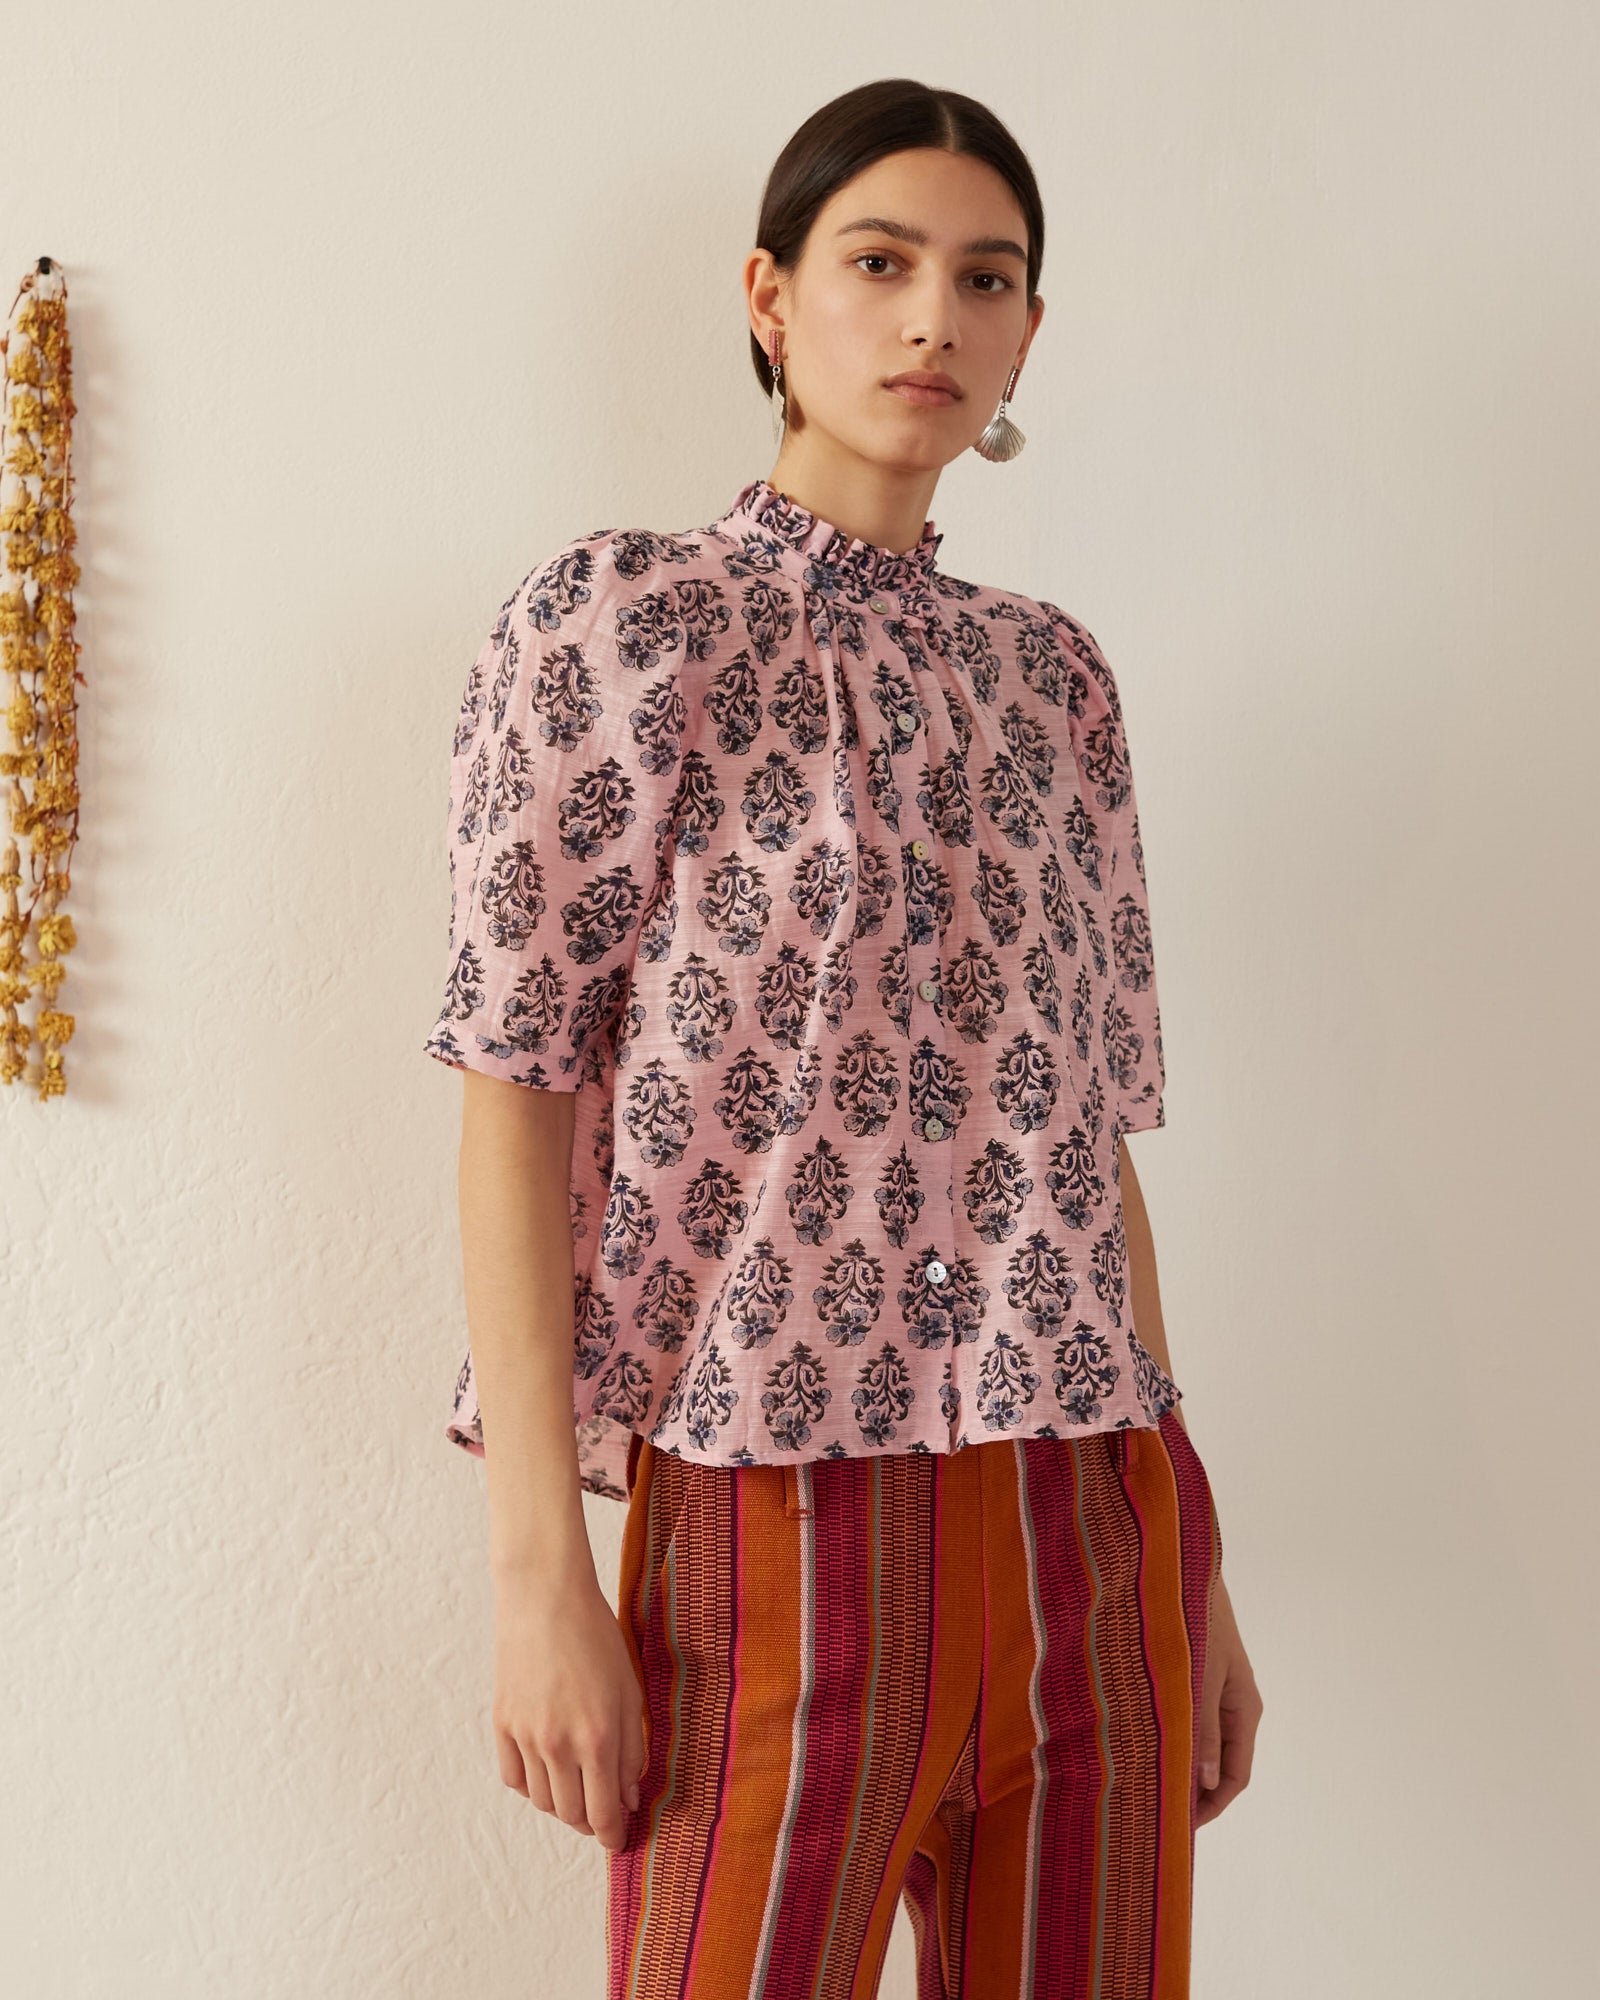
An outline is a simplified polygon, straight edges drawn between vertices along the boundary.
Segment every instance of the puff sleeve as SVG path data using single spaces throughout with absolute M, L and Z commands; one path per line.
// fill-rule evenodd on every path
M 614 536 L 604 533 L 574 541 L 523 579 L 507 600 L 468 673 L 452 745 L 446 831 L 451 899 L 444 995 L 424 1051 L 444 1063 L 537 1088 L 571 1091 L 604 1067 L 625 1006 L 640 935 L 660 886 L 658 859 L 672 796 L 673 722 L 682 718 L 670 622 L 644 580 L 619 568 Z
M 1079 721 L 1079 759 L 1084 805 L 1097 824 L 1102 859 L 1111 967 L 1099 1028 L 1111 1098 L 1123 1132 L 1164 1126 L 1165 1069 L 1145 861 L 1127 733 L 1116 679 L 1091 632 L 1069 619 L 1071 645 L 1086 670 L 1083 713 Z

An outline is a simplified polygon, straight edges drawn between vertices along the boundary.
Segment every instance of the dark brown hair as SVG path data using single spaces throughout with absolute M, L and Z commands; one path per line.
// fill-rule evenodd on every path
M 987 107 L 967 96 L 904 77 L 869 82 L 837 97 L 811 114 L 791 137 L 773 165 L 763 193 L 756 235 L 756 247 L 768 250 L 780 271 L 791 272 L 796 267 L 817 213 L 840 188 L 879 159 L 908 149 L 933 148 L 986 161 L 1012 188 L 1027 223 L 1026 303 L 1034 305 L 1044 243 L 1042 199 L 1029 161 L 1009 131 Z M 773 383 L 770 361 L 753 329 L 749 336 L 754 366 L 764 392 L 771 398 Z

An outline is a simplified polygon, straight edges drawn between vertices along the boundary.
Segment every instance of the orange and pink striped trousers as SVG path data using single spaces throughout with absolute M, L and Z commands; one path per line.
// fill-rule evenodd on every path
M 626 1846 L 607 1855 L 609 2000 L 873 2000 L 901 1898 L 915 1934 L 919 2000 L 1179 2000 L 1188 1994 L 1197 1781 L 1195 1742 L 1220 1532 L 1208 1475 L 1184 1428 L 1170 1410 L 1156 1428 L 976 1443 L 953 1454 L 913 1453 L 736 1467 L 695 1465 L 633 1438 L 618 1606 L 643 1685 L 648 1761 Z

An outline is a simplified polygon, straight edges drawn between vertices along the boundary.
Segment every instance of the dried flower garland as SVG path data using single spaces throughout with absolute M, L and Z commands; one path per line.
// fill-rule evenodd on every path
M 67 953 L 77 941 L 71 917 L 60 905 L 68 889 L 78 821 L 76 683 L 80 681 L 72 590 L 81 573 L 70 553 L 77 539 L 71 516 L 71 356 L 64 277 L 48 256 L 22 280 L 0 351 L 0 538 L 0 663 L 11 681 L 5 712 L 14 748 L 0 754 L 8 831 L 0 877 L 0 1083 L 27 1079 L 42 1101 L 66 1093 L 63 1047 L 72 1034 L 75 1020 L 56 1006 Z M 18 841 L 28 846 L 29 899 L 18 902 L 24 880 Z M 32 993 L 38 997 L 37 1013 L 31 1027 L 18 1013 Z M 36 1040 L 41 1058 L 30 1064 L 26 1051 Z

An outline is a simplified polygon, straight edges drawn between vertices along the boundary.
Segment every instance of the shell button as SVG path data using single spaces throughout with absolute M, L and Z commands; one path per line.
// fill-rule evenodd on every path
M 925 1274 L 930 1283 L 941 1286 L 946 1280 L 949 1274 L 946 1266 L 942 1261 L 934 1259 L 925 1266 Z
M 946 1134 L 946 1127 L 943 1121 L 937 1117 L 930 1117 L 924 1122 L 923 1131 L 926 1138 L 931 1141 L 941 1140 Z
M 895 717 L 895 726 L 898 732 L 907 736 L 912 735 L 916 728 L 916 718 L 910 711 L 901 711 Z
M 890 608 L 887 602 L 880 597 L 874 596 L 869 601 L 869 607 L 873 612 L 881 614 L 886 613 Z
M 930 1003 L 936 1001 L 939 995 L 939 987 L 937 982 L 933 980 L 924 980 L 919 982 L 918 989 L 919 996 L 925 1001 Z
M 921 838 L 911 840 L 910 847 L 913 857 L 919 860 L 926 859 L 928 851 L 927 844 Z

